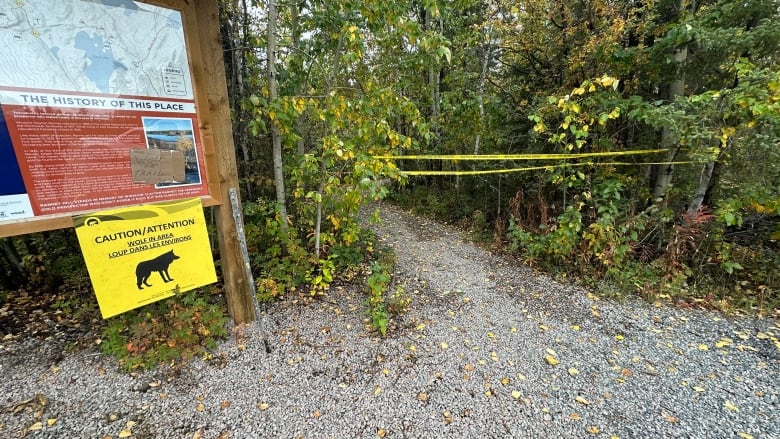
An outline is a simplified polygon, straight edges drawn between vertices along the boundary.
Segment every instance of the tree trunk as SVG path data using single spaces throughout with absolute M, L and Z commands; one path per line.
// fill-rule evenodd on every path
M 677 78 L 670 82 L 669 87 L 669 101 L 673 102 L 676 97 L 684 95 L 685 83 L 682 67 L 687 59 L 687 48 L 683 47 L 676 50 L 674 56 L 675 63 L 677 64 Z M 674 172 L 674 165 L 670 163 L 662 165 L 657 175 L 653 190 L 653 199 L 656 201 L 662 200 L 672 183 Z M 674 161 L 680 149 L 675 145 L 677 141 L 676 136 L 669 128 L 663 128 L 661 138 L 661 144 L 662 148 L 668 148 L 665 161 L 670 162 Z
M 693 198 L 688 207 L 688 214 L 696 214 L 702 205 L 712 180 L 713 172 L 715 166 L 715 162 L 708 162 L 703 167 L 699 179 L 699 183 Z
M 274 175 L 274 183 L 282 230 L 286 231 L 288 226 L 282 156 L 282 141 L 280 131 L 275 121 L 271 121 L 272 151 Z M 276 36 L 277 14 L 277 6 L 274 0 L 268 0 L 267 50 L 267 77 L 269 92 L 269 101 L 273 103 L 278 98 L 276 74 Z
M 487 36 L 487 41 L 484 47 L 485 54 L 482 60 L 479 85 L 478 86 L 477 96 L 479 115 L 479 123 L 475 140 L 474 151 L 474 155 L 479 154 L 480 141 L 481 137 L 482 125 L 485 111 L 484 108 L 484 92 L 488 67 L 492 50 L 492 46 L 491 42 L 492 38 L 492 27 L 488 29 Z

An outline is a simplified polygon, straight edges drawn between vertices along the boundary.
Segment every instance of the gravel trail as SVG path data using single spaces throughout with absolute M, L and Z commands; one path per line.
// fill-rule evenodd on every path
M 402 285 L 413 299 L 411 309 L 384 340 L 368 330 L 363 292 L 337 287 L 321 300 L 293 296 L 269 306 L 267 321 L 272 351 L 266 354 L 256 325 L 237 331 L 207 360 L 198 359 L 177 371 L 165 369 L 130 375 L 119 373 L 115 361 L 102 357 L 96 348 L 58 354 L 58 340 L 24 339 L 0 342 L 0 437 L 85 438 L 259 438 L 263 437 L 348 438 L 426 438 L 431 437 L 562 438 L 780 438 L 780 325 L 770 319 L 730 318 L 711 312 L 683 310 L 633 301 L 615 304 L 495 256 L 463 240 L 456 229 L 382 205 L 383 222 L 372 226 L 383 245 L 392 247 L 398 259 L 393 284 Z

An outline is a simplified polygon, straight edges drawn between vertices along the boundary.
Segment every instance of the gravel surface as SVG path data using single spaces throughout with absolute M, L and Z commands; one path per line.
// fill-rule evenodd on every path
M 256 324 L 237 332 L 221 344 L 210 360 L 197 360 L 178 370 L 161 369 L 132 375 L 119 373 L 116 362 L 101 356 L 97 348 L 59 354 L 62 342 L 32 338 L 0 342 L 0 437 L 93 438 L 222 438 L 297 437 L 320 438 L 384 437 L 653 438 L 780 438 L 779 326 L 777 321 L 728 317 L 712 312 L 683 310 L 635 301 L 620 303 L 607 301 L 495 256 L 463 240 L 456 229 L 410 215 L 394 207 L 382 206 L 383 223 L 373 226 L 382 243 L 393 248 L 398 259 L 393 283 L 403 285 L 413 300 L 411 308 L 384 340 L 367 328 L 363 292 L 336 287 L 322 300 L 289 297 L 269 307 L 266 321 L 272 353 L 266 353 Z

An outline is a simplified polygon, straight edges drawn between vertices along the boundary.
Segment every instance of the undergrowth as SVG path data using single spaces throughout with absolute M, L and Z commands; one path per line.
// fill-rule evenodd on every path
M 206 355 L 208 350 L 216 348 L 217 341 L 228 336 L 226 327 L 227 319 L 224 302 L 217 299 L 217 294 L 207 289 L 198 289 L 121 314 L 112 318 L 107 322 L 102 334 L 101 349 L 104 354 L 114 356 L 125 371 L 149 369 L 161 364 L 170 364 L 174 366 L 197 356 Z

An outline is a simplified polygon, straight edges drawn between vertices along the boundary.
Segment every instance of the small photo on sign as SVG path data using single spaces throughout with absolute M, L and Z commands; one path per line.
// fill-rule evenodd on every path
M 156 188 L 165 187 L 173 185 L 186 185 L 201 184 L 200 168 L 195 139 L 193 123 L 192 119 L 185 118 L 142 117 L 147 149 L 160 151 L 161 163 L 161 175 L 167 174 L 169 171 L 178 178 L 182 177 L 181 172 L 181 166 L 183 161 L 183 178 L 171 181 L 164 181 L 156 182 Z

